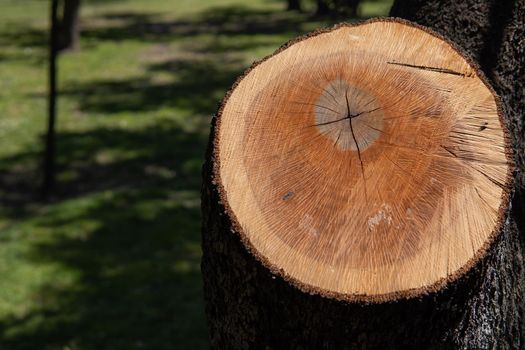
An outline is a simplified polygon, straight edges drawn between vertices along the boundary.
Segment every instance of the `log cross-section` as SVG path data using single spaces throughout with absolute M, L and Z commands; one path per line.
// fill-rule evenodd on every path
M 302 290 L 344 300 L 378 302 L 424 294 L 441 288 L 467 271 L 485 252 L 501 229 L 509 200 L 513 168 L 506 129 L 502 123 L 503 113 L 498 98 L 476 65 L 449 41 L 424 28 L 400 20 L 380 19 L 356 25 L 341 25 L 296 40 L 250 68 L 227 95 L 219 111 L 212 139 L 214 165 L 213 173 L 222 204 L 246 248 L 268 268 Z

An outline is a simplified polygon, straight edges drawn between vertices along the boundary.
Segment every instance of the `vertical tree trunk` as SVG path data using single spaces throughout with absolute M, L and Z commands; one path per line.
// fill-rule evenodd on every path
M 288 0 L 287 10 L 290 11 L 301 11 L 301 0 Z
M 62 17 L 60 25 L 60 37 L 59 50 L 71 49 L 74 50 L 78 48 L 79 36 L 79 18 L 80 0 L 64 0 L 64 3 Z
M 45 139 L 45 149 L 43 169 L 44 177 L 42 187 L 43 196 L 47 198 L 53 189 L 55 184 L 55 130 L 56 108 L 56 65 L 58 50 L 58 20 L 57 16 L 58 4 L 58 0 L 51 1 L 50 20 L 49 57 L 49 79 L 48 106 L 48 120 L 47 131 Z
M 518 170 L 518 180 L 512 208 L 503 229 L 486 256 L 464 276 L 441 291 L 417 298 L 382 304 L 350 304 L 302 292 L 265 268 L 248 252 L 234 231 L 232 223 L 221 203 L 213 174 L 213 155 L 214 139 L 211 137 L 203 173 L 203 249 L 202 268 L 212 347 L 218 349 L 444 349 L 520 349 L 525 347 L 525 327 L 523 317 L 525 309 L 525 283 L 523 201 L 524 163 L 523 117 L 525 112 L 524 83 L 525 58 L 522 54 L 525 47 L 524 35 L 525 1 L 507 2 L 472 0 L 462 2 L 413 0 L 395 2 L 391 15 L 404 17 L 433 28 L 465 48 L 480 63 L 502 98 L 507 113 Z M 217 127 L 215 118 L 211 132 Z

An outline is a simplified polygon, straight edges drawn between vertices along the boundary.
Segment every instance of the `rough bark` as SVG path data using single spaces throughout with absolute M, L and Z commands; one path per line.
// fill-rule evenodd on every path
M 471 0 L 462 2 L 410 0 L 395 2 L 392 14 L 429 26 L 448 37 L 464 48 L 479 62 L 501 96 L 507 112 L 518 169 L 516 191 L 512 207 L 502 232 L 486 256 L 471 271 L 442 291 L 418 298 L 382 304 L 369 305 L 344 303 L 301 292 L 278 277 L 274 276 L 249 254 L 235 233 L 220 201 L 212 176 L 212 154 L 213 140 L 211 138 L 203 171 L 203 249 L 202 268 L 212 348 L 221 349 L 503 349 L 519 349 L 525 347 L 525 335 L 523 322 L 525 286 L 523 199 L 524 150 L 523 129 L 523 118 L 525 110 L 524 85 L 525 59 L 522 55 L 525 48 L 524 35 L 525 1 L 511 2 Z

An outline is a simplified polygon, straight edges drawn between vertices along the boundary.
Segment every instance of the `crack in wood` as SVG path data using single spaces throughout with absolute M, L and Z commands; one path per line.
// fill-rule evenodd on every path
M 388 61 L 387 64 L 396 65 L 411 68 L 417 69 L 426 70 L 434 72 L 448 74 L 460 76 L 465 77 L 470 77 L 472 76 L 466 74 L 449 69 L 443 68 L 426 66 L 410 64 L 406 63 L 401 63 L 390 61 Z
M 347 116 L 345 117 L 330 121 L 311 125 L 311 127 L 314 126 L 322 126 L 331 124 L 335 123 L 348 119 L 352 119 L 360 116 L 364 114 L 371 113 L 380 109 L 382 108 L 380 107 L 379 107 L 372 110 L 358 113 L 358 114 L 353 115 L 348 112 Z M 349 108 L 347 104 L 347 111 L 349 111 Z M 347 103 L 348 105 L 348 100 Z
M 334 143 L 334 147 L 337 146 L 339 140 L 342 133 L 342 129 L 340 129 L 339 132 L 338 136 L 335 142 Z
M 505 189 L 504 184 L 501 183 L 495 179 L 491 177 L 484 172 L 482 170 L 478 169 L 471 164 L 469 163 L 469 159 L 457 155 L 457 154 L 450 150 L 445 146 L 441 145 L 441 147 L 451 154 L 456 158 L 465 161 L 462 163 L 468 166 L 472 169 L 476 171 L 485 177 L 495 185 L 501 188 L 501 189 Z
M 352 115 L 350 114 L 350 110 L 348 98 L 348 87 L 345 92 L 345 97 L 347 109 L 347 117 L 349 121 L 349 125 L 352 136 L 355 143 L 361 167 L 363 180 L 364 182 L 365 199 L 368 203 L 367 194 L 367 190 L 365 172 L 360 149 L 357 139 L 355 135 L 352 123 L 352 119 L 353 119 Z M 362 112 L 353 117 L 358 116 L 366 112 Z

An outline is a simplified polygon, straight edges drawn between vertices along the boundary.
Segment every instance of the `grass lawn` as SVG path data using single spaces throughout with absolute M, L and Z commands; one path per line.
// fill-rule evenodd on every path
M 86 0 L 81 11 L 82 29 L 80 51 L 63 54 L 59 59 L 58 191 L 49 203 L 37 201 L 43 135 L 46 119 L 46 59 L 48 0 L 1 0 L 0 13 L 0 349 L 113 349 L 206 349 L 208 344 L 200 270 L 200 171 L 209 130 L 209 121 L 218 103 L 237 76 L 255 60 L 269 54 L 288 39 L 327 24 L 309 15 L 283 12 L 284 1 L 270 0 Z M 363 4 L 362 15 L 366 17 L 387 14 L 391 0 L 370 0 Z

